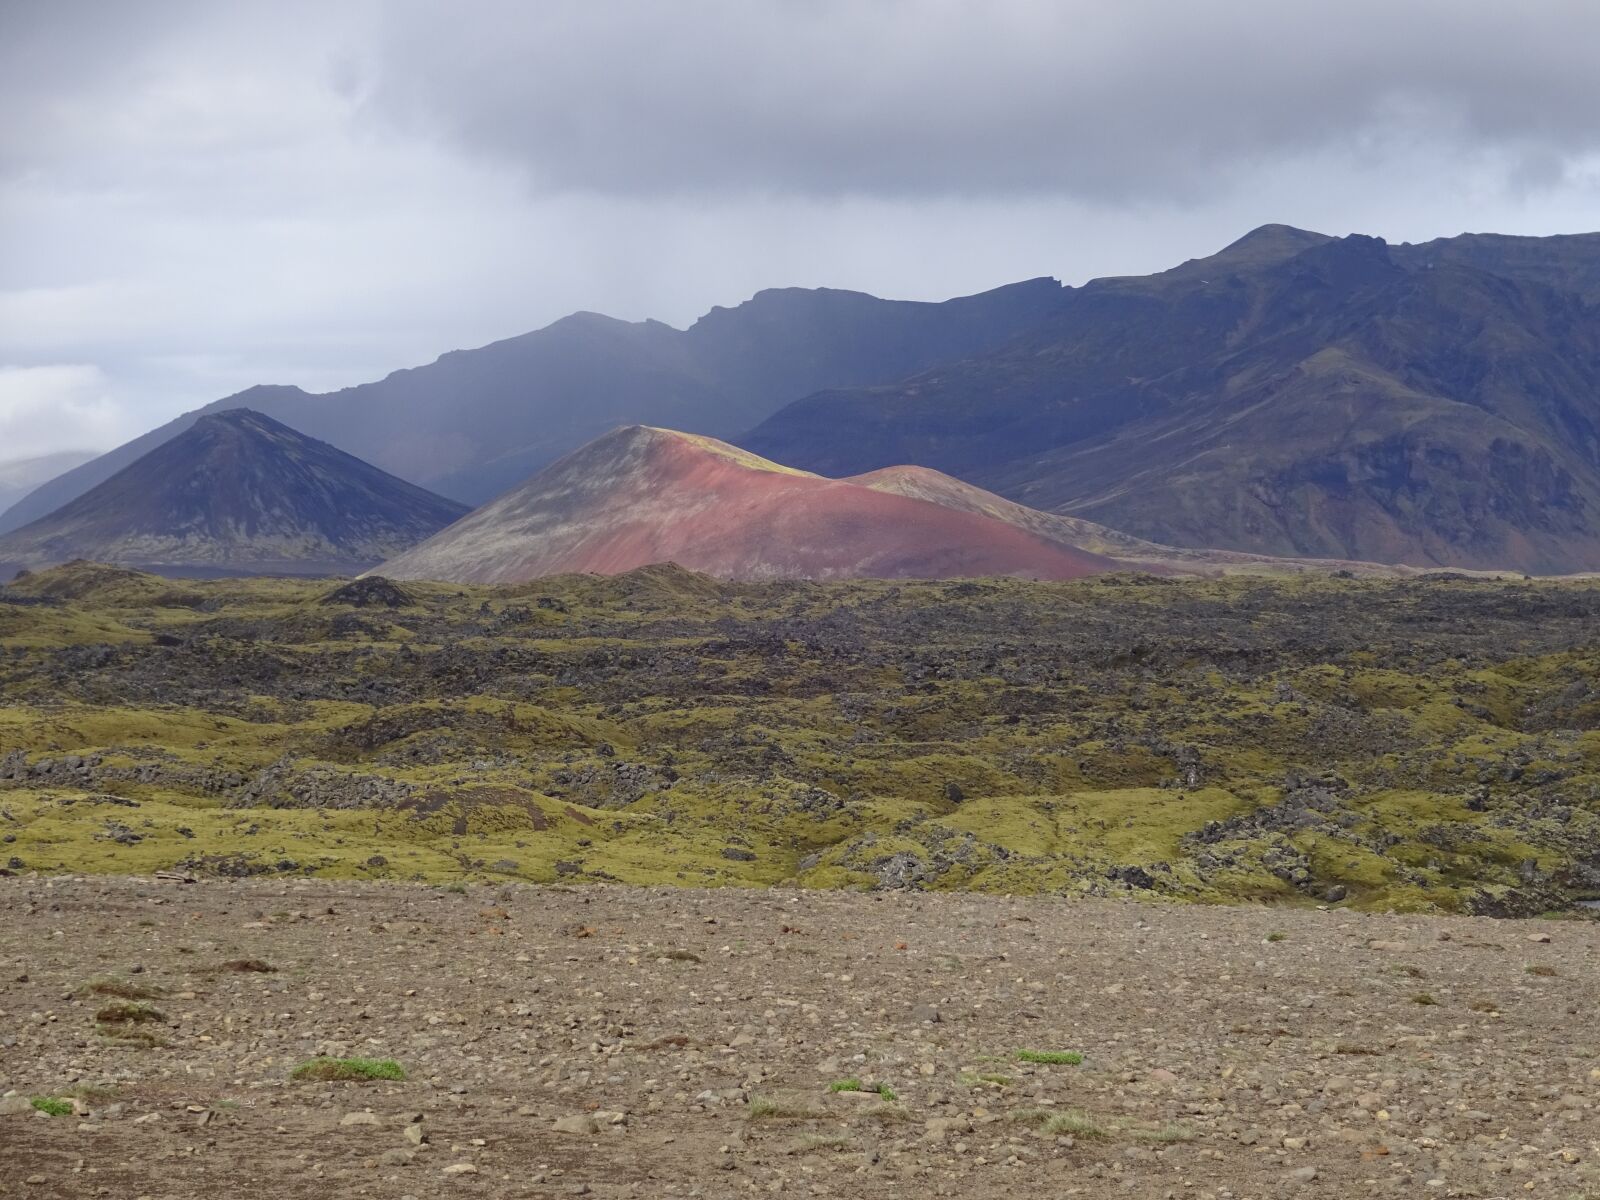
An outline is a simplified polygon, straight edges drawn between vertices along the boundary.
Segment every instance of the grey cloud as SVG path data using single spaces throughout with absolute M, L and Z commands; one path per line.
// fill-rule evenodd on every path
M 463 9 L 405 0 L 384 8 L 368 105 L 376 117 L 520 164 L 535 187 L 633 194 L 783 192 L 805 195 L 978 196 L 1042 193 L 1115 200 L 1204 197 L 1257 162 L 1341 147 L 1402 159 L 1418 143 L 1496 155 L 1508 176 L 1545 177 L 1600 145 L 1600 6 L 1589 0 L 1350 0 L 1336 5 L 1260 0 L 1096 0 L 776 0 L 541 0 L 486 0 Z

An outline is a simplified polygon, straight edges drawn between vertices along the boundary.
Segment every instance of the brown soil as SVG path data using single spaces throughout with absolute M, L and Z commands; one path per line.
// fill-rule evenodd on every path
M 38 1197 L 316 1197 L 995 1196 L 1268 1197 L 1600 1195 L 1600 923 L 1370 916 L 1307 909 L 1207 908 L 946 895 L 479 887 L 464 893 L 396 885 L 18 878 L 0 884 L 0 1093 L 57 1097 L 96 1084 L 74 1116 L 0 1115 L 0 1195 Z M 405 1082 L 290 1082 L 290 1070 L 317 1054 L 398 1059 Z M 95 980 L 138 981 L 164 1019 L 97 1032 Z M 897 1100 L 829 1093 L 829 1083 L 850 1078 L 891 1087 Z M 1082 1065 L 1024 1064 L 1017 1050 L 1082 1051 Z M 595 1132 L 558 1132 L 557 1121 L 597 1114 Z M 340 1124 L 369 1109 L 377 1124 Z M 117 1040 L 128 1029 L 156 1045 Z

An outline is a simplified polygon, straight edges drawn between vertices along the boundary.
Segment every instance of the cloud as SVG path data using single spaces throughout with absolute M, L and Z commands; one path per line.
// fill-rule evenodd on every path
M 140 432 L 112 397 L 110 382 L 97 367 L 83 363 L 32 367 L 0 367 L 0 461 L 11 461 L 65 450 L 106 449 Z
M 1190 200 L 1212 195 L 1260 163 L 1342 147 L 1355 154 L 1378 147 L 1396 163 L 1419 145 L 1506 156 L 1511 170 L 1565 160 L 1600 146 L 1600 7 L 1588 0 L 1348 0 L 1334 7 L 1267 0 L 1079 0 L 685 0 L 667 5 L 654 0 L 479 0 L 468 19 L 445 20 L 435 1 L 400 0 L 384 9 L 369 107 L 404 127 L 519 164 L 534 187 L 631 194 L 777 192 L 816 196 L 983 197 L 1048 194 L 1112 202 Z

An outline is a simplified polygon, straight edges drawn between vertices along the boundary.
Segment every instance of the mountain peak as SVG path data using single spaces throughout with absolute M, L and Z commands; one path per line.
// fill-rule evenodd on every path
M 1253 229 L 1219 251 L 1219 255 L 1270 255 L 1276 257 L 1294 253 L 1334 239 L 1329 235 L 1302 229 L 1281 223 L 1268 223 Z
M 288 429 L 288 427 L 258 411 L 247 407 L 236 407 L 206 412 L 196 419 L 194 427 L 223 427 L 239 429 Z
M 76 558 L 135 565 L 314 571 L 357 571 L 430 535 L 467 511 L 465 507 L 418 488 L 252 409 L 235 407 L 202 414 L 190 427 L 56 511 L 0 539 L 0 559 L 28 563 L 58 562 Z
M 1284 224 L 1266 224 L 1252 230 L 1214 254 L 1204 258 L 1192 260 L 1164 274 L 1168 277 L 1201 271 L 1212 274 L 1269 267 L 1296 257 L 1307 251 L 1336 240 L 1328 235 L 1300 229 Z

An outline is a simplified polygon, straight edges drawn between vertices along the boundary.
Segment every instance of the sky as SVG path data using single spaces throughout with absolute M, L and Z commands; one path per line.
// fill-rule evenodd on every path
M 1468 231 L 1541 234 L 1600 230 L 1600 3 L 1582 0 L 745 0 L 0 0 L 0 461 L 60 450 L 108 448 L 179 413 L 261 382 L 328 390 L 542 326 L 576 309 L 682 325 L 769 286 L 832 286 L 906 299 L 941 299 L 1046 274 L 1076 285 L 1096 276 L 1151 272 L 1212 252 L 1264 222 L 1413 242 Z

